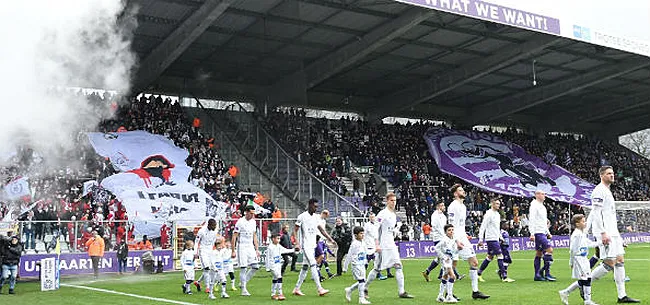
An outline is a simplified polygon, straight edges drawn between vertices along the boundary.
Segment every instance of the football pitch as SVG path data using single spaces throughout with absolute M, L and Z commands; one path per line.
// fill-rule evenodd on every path
M 0 298 L 0 304 L 14 305 L 19 304 L 166 304 L 270 304 L 277 302 L 270 299 L 271 276 L 262 268 L 248 286 L 252 297 L 241 297 L 238 291 L 229 291 L 230 299 L 209 300 L 206 293 L 202 292 L 191 295 L 182 294 L 180 285 L 184 282 L 182 273 L 176 272 L 144 276 L 132 276 L 103 275 L 96 282 L 89 276 L 63 278 L 59 291 L 41 292 L 39 282 L 18 282 L 16 289 L 17 295 L 8 295 L 6 286 Z M 457 282 L 454 288 L 455 295 L 461 298 L 460 303 L 483 304 L 561 304 L 557 291 L 566 287 L 571 283 L 567 249 L 556 249 L 552 273 L 558 278 L 557 282 L 533 282 L 533 251 L 512 252 L 513 262 L 509 269 L 509 276 L 517 281 L 513 283 L 504 283 L 499 280 L 496 273 L 497 263 L 493 261 L 483 275 L 486 282 L 479 284 L 480 290 L 492 297 L 487 300 L 472 300 L 469 277 Z M 372 282 L 369 301 L 375 304 L 434 304 L 440 284 L 437 280 L 426 283 L 420 272 L 428 266 L 429 258 L 417 260 L 404 260 L 406 281 L 406 289 L 415 299 L 398 299 L 395 279 Z M 286 272 L 283 290 L 287 299 L 282 303 L 291 304 L 346 304 L 343 288 L 354 282 L 349 274 L 322 282 L 323 286 L 331 291 L 328 295 L 321 297 L 317 296 L 314 283 L 308 277 L 301 289 L 307 296 L 299 297 L 291 295 L 298 273 Z M 650 303 L 650 243 L 630 245 L 627 249 L 626 262 L 627 275 L 632 279 L 627 284 L 627 292 L 630 297 L 641 299 L 643 303 Z M 611 272 L 602 279 L 593 283 L 593 300 L 599 304 L 615 304 L 617 299 L 615 283 Z M 570 296 L 570 304 L 583 304 L 577 290 Z M 468 268 L 466 262 L 459 262 L 459 272 L 467 275 Z M 356 305 L 358 296 L 355 291 L 351 303 Z M 483 260 L 484 254 L 478 254 L 479 262 Z M 197 277 L 202 273 L 197 270 Z M 332 271 L 336 268 L 333 262 Z M 437 269 L 431 274 L 437 274 Z M 238 283 L 238 272 L 236 278 Z

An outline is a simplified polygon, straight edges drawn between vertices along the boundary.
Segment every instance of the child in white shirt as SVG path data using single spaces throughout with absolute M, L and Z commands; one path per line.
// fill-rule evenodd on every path
M 577 288 L 581 289 L 585 305 L 598 305 L 591 300 L 591 271 L 588 256 L 588 248 L 593 248 L 599 246 L 599 243 L 589 239 L 585 231 L 586 223 L 584 214 L 577 214 L 572 217 L 572 222 L 576 227 L 570 238 L 570 254 L 569 263 L 572 269 L 572 278 L 578 280 L 563 290 L 559 291 L 560 297 L 564 304 L 568 305 L 568 298 L 570 293 Z
M 271 298 L 274 300 L 285 300 L 282 289 L 282 276 L 281 269 L 283 261 L 282 258 L 282 254 L 291 253 L 295 251 L 294 249 L 289 249 L 285 248 L 279 244 L 280 240 L 279 234 L 275 233 L 271 235 L 271 239 L 272 243 L 268 247 L 266 251 L 266 268 L 267 272 L 271 272 L 273 278 L 272 283 Z
M 219 237 L 215 242 L 213 251 L 210 259 L 211 259 L 212 266 L 210 266 L 210 276 L 211 280 L 210 284 L 209 297 L 211 299 L 217 299 L 214 295 L 214 285 L 220 283 L 221 285 L 221 298 L 229 298 L 229 296 L 226 292 L 226 279 L 224 271 L 223 258 L 227 249 L 224 248 L 223 238 Z
M 343 271 L 347 272 L 348 265 L 352 262 L 352 275 L 357 282 L 352 285 L 352 286 L 345 288 L 345 296 L 347 301 L 350 302 L 352 291 L 358 288 L 359 294 L 359 304 L 372 304 L 365 298 L 366 272 L 367 258 L 365 245 L 363 244 L 364 234 L 364 228 L 356 225 L 353 229 L 354 240 L 351 245 L 344 262 Z
M 459 252 L 462 248 L 462 244 L 457 241 L 454 237 L 454 225 L 448 224 L 444 226 L 445 235 L 435 247 L 438 256 L 441 262 L 443 275 L 442 274 L 439 293 L 437 300 L 438 302 L 451 303 L 457 303 L 458 301 L 453 295 L 453 286 L 456 278 L 453 269 L 453 261 L 458 260 Z M 447 295 L 445 299 L 444 295 L 446 289 Z
M 234 267 L 233 260 L 231 257 L 231 243 L 229 240 L 225 240 L 225 246 L 228 251 L 224 251 L 223 256 L 224 273 L 227 272 L 231 282 L 231 290 L 233 291 L 237 291 L 237 289 L 235 284 L 235 280 Z
M 181 266 L 184 273 L 185 284 L 182 285 L 182 290 L 184 294 L 192 294 L 191 289 L 191 285 L 194 281 L 195 277 L 195 260 L 194 245 L 193 241 L 189 240 L 185 243 L 183 251 L 180 258 Z

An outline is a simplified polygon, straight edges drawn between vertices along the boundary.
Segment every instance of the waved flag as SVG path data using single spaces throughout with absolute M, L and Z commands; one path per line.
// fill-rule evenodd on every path
M 31 194 L 29 187 L 28 178 L 26 177 L 20 177 L 8 183 L 4 188 L 5 194 L 7 199 L 12 200 L 16 200 L 26 196 L 30 196 Z
M 135 224 L 135 232 L 139 235 L 147 235 L 151 237 L 160 237 L 160 227 L 168 222 L 177 221 L 179 225 L 190 226 L 200 225 L 205 219 L 210 218 L 221 220 L 225 219 L 226 203 L 215 200 L 203 190 L 185 181 L 175 181 L 171 179 L 166 179 L 164 172 L 159 176 L 153 175 L 145 171 L 128 171 L 130 172 L 119 173 L 106 178 L 102 181 L 100 186 L 114 194 L 122 202 L 130 216 L 129 220 Z
M 146 161 L 153 156 L 164 156 L 164 157 L 170 168 L 175 168 L 176 180 L 181 180 L 186 181 L 192 169 L 186 165 L 185 161 L 189 155 L 188 151 L 176 146 L 173 141 L 161 135 L 152 134 L 148 132 L 140 130 L 123 132 L 107 133 L 91 132 L 87 133 L 90 143 L 98 154 L 109 159 L 115 168 L 123 172 L 135 170 L 143 168 L 147 166 Z
M 92 192 L 93 188 L 98 186 L 98 184 L 96 180 L 90 180 L 85 182 L 84 181 L 83 186 L 82 197 L 84 197 L 88 194 Z
M 480 188 L 497 193 L 514 196 L 533 197 L 535 190 L 544 190 L 549 198 L 558 201 L 582 205 L 590 205 L 590 197 L 594 185 L 578 177 L 559 166 L 547 164 L 540 158 L 526 153 L 524 149 L 489 133 L 434 128 L 427 131 L 424 136 L 431 154 L 442 171 L 460 178 Z

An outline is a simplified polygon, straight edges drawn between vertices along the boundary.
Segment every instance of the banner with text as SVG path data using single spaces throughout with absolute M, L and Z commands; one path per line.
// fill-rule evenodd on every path
M 87 253 L 62 253 L 60 256 L 60 275 L 93 274 L 92 262 Z M 56 258 L 56 254 L 26 254 L 21 257 L 19 272 L 20 277 L 38 277 L 40 272 L 40 263 L 42 259 L 51 258 Z M 118 262 L 116 252 L 106 252 L 99 264 L 99 273 L 110 272 L 118 272 Z M 168 271 L 173 270 L 173 250 L 153 250 L 154 262 L 162 261 L 164 271 Z M 141 256 L 145 251 L 129 251 L 127 261 L 127 272 L 133 272 L 136 265 L 142 265 L 141 260 Z M 47 265 L 47 271 L 52 266 Z
M 433 241 L 415 241 L 411 242 L 399 242 L 398 245 L 400 256 L 402 258 L 415 258 L 430 257 L 435 255 L 435 249 Z M 514 251 L 535 250 L 535 243 L 527 237 L 510 237 L 510 251 Z M 638 243 L 650 243 L 650 233 L 628 233 L 622 234 L 625 244 Z M 569 248 L 570 236 L 554 236 L 549 242 L 553 248 Z M 487 253 L 487 245 L 485 244 L 479 247 L 477 238 L 470 241 L 476 253 Z
M 617 4 L 604 0 L 579 0 L 565 1 L 559 0 L 537 1 L 505 0 L 395 0 L 403 3 L 488 21 L 520 28 L 582 41 L 642 55 L 650 56 L 650 26 L 650 1 L 634 1 L 634 3 Z
M 512 26 L 545 33 L 557 35 L 561 34 L 559 19 L 535 13 L 490 3 L 479 0 L 396 0 L 399 2 L 461 15 L 508 25 Z
M 203 221 L 209 218 L 214 218 L 222 221 L 225 217 L 226 203 L 215 200 L 203 190 L 187 182 L 167 182 L 155 187 L 133 187 L 133 184 L 129 184 L 132 178 L 130 173 L 121 173 L 109 177 L 110 183 L 101 182 L 105 188 L 115 194 L 125 207 L 129 215 L 129 220 L 135 224 L 135 235 L 147 235 L 151 238 L 160 236 L 160 228 L 164 223 L 176 221 L 178 225 L 187 226 L 196 226 L 201 225 Z
M 446 129 L 442 128 L 432 128 L 425 133 L 424 137 L 427 143 L 431 154 L 442 171 L 460 178 L 480 188 L 497 193 L 514 196 L 533 197 L 536 190 L 544 190 L 549 198 L 558 201 L 582 205 L 590 205 L 590 194 L 595 186 L 556 165 L 547 164 L 540 158 L 529 154 L 521 147 L 489 133 Z

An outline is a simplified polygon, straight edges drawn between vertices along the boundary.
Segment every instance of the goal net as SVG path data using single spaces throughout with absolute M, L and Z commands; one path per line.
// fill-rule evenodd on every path
M 616 205 L 618 228 L 620 232 L 628 242 L 631 241 L 627 238 L 633 239 L 637 242 L 642 241 L 650 241 L 650 201 L 615 201 Z M 583 207 L 587 215 L 591 212 L 591 207 Z

